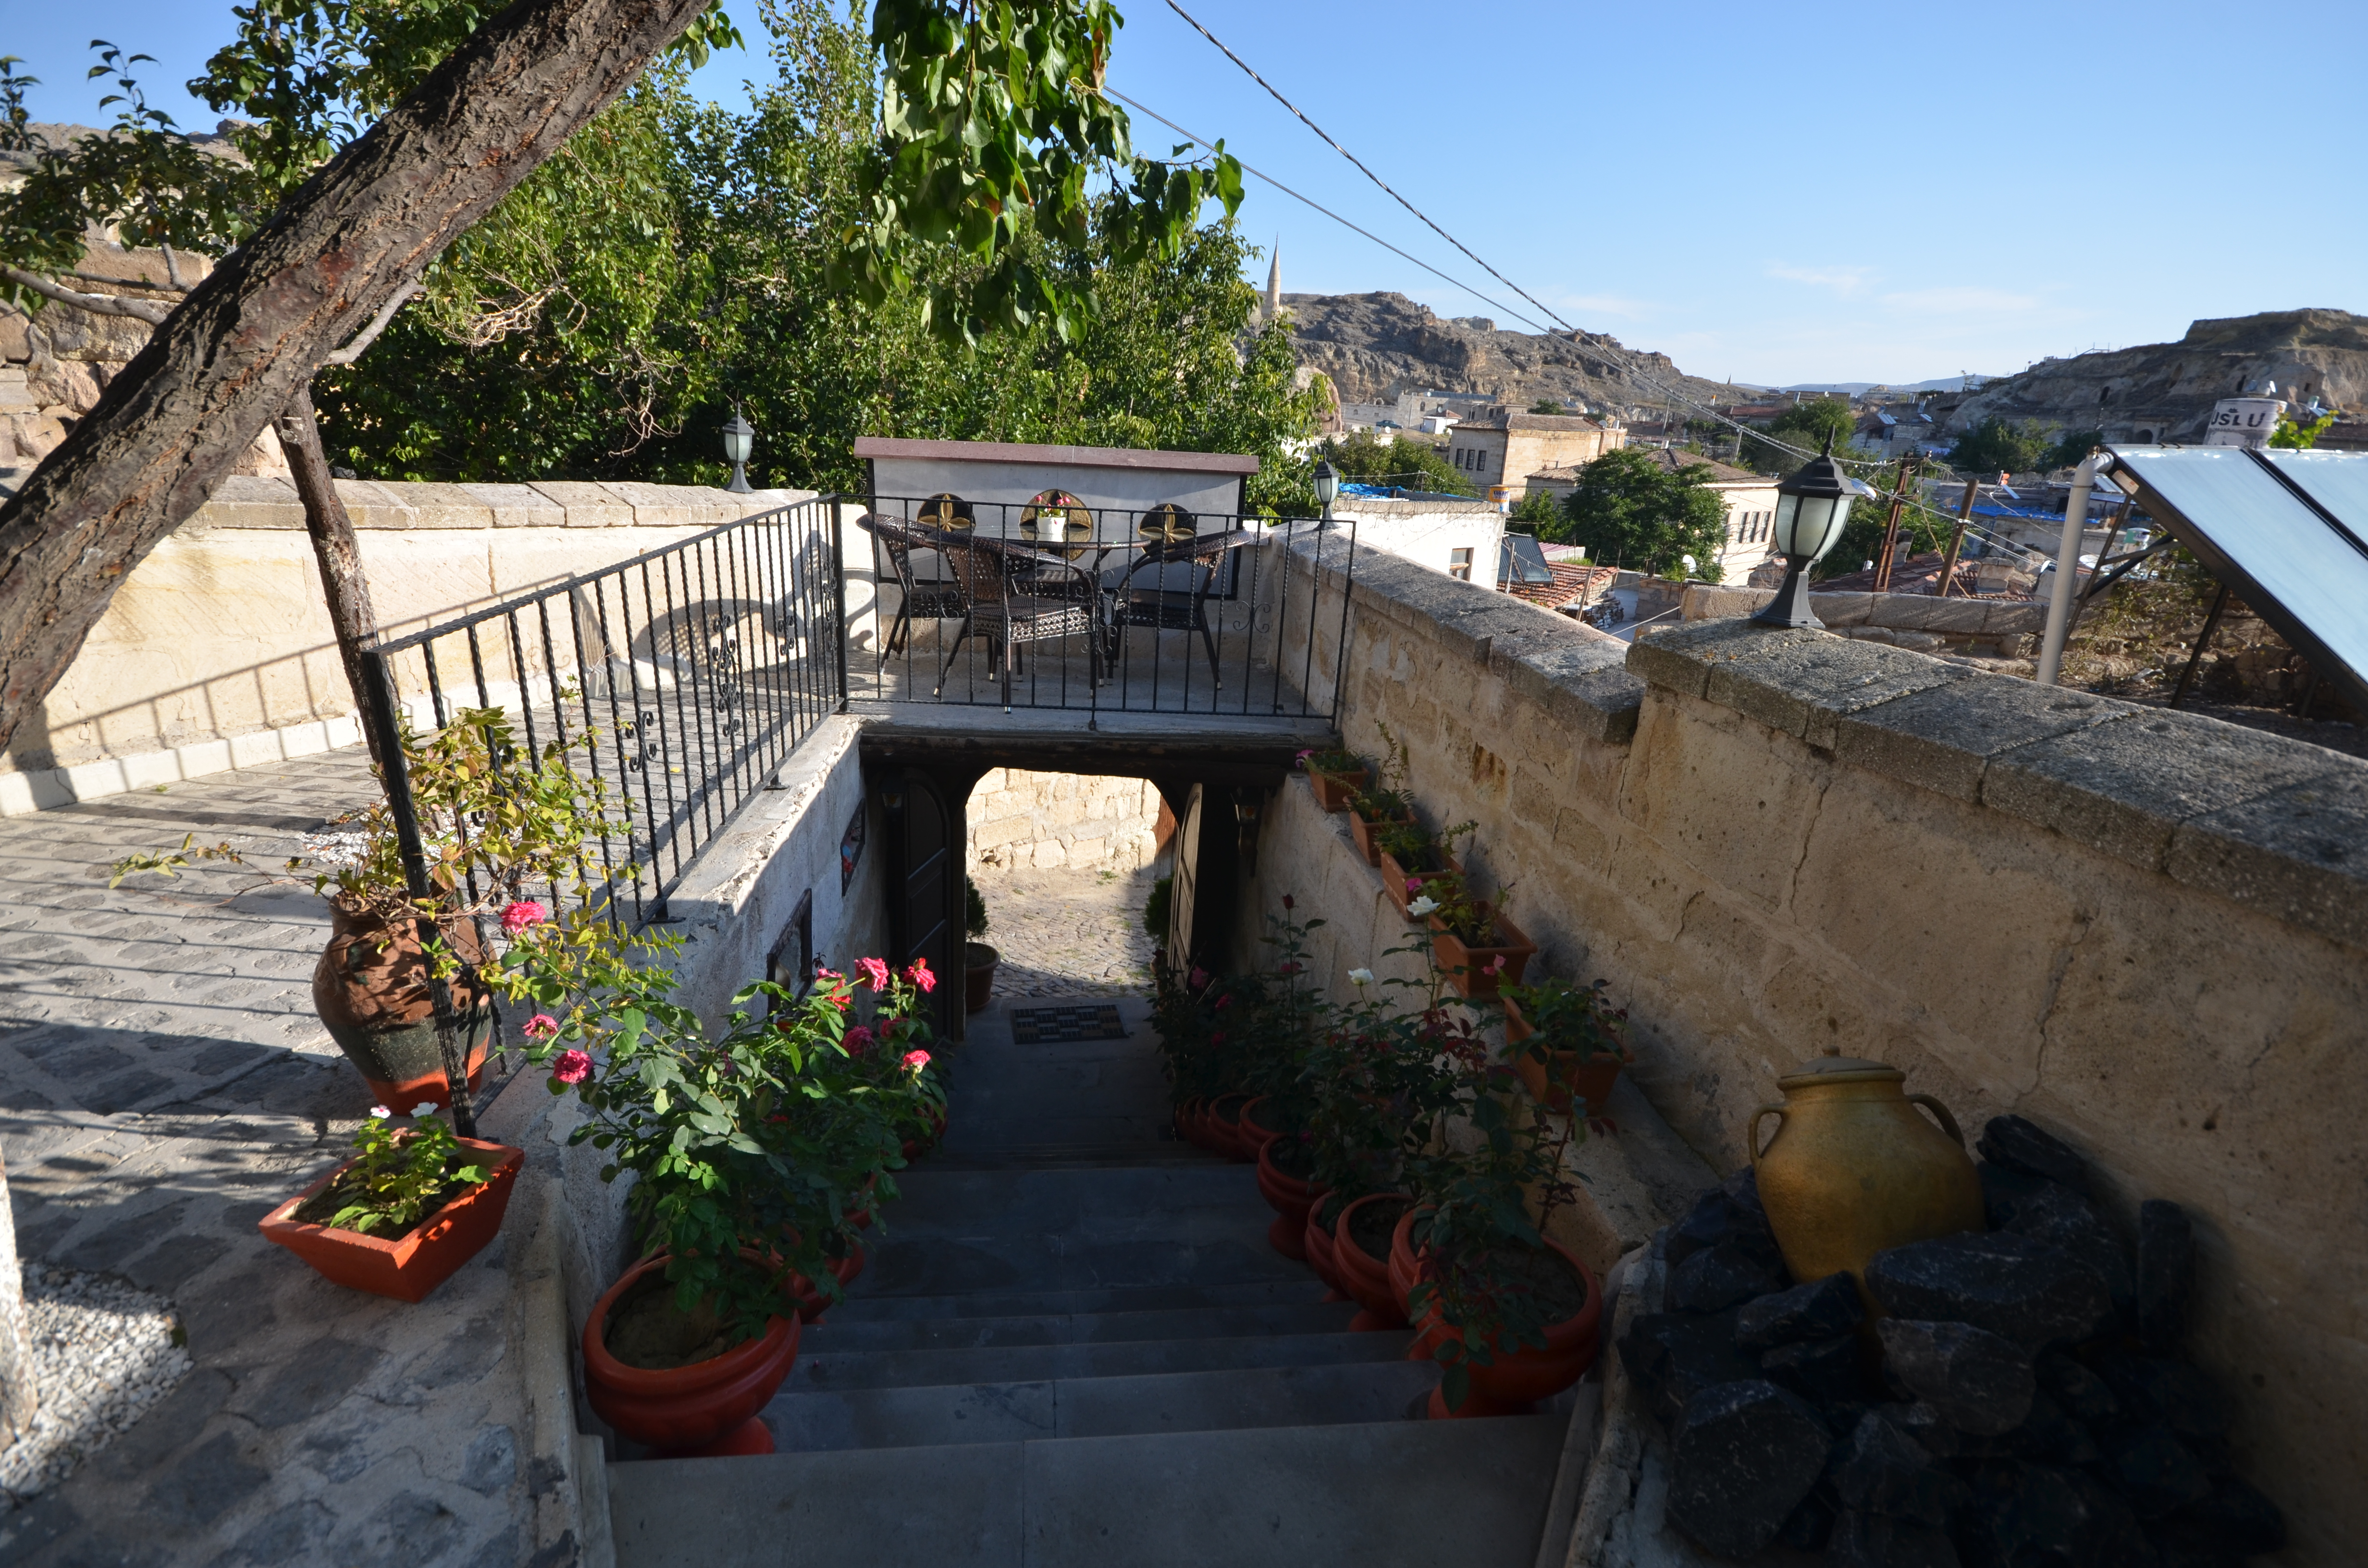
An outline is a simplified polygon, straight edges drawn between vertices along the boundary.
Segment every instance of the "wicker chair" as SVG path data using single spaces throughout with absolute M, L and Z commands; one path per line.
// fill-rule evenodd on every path
M 1103 679 L 1101 603 L 1088 574 L 1074 566 L 1067 568 L 1081 583 L 1077 593 L 1056 597 L 1029 594 L 1013 578 L 1014 549 L 997 540 L 950 535 L 938 542 L 964 591 L 969 606 L 940 674 L 935 695 L 939 696 L 963 642 L 974 633 L 984 637 L 998 667 L 1004 708 L 1008 711 L 1020 644 L 1081 637 L 1088 653 L 1090 679 L 1098 686 Z
M 915 549 L 943 550 L 942 537 L 934 530 L 926 532 L 874 515 L 866 515 L 859 523 L 879 541 L 900 591 L 900 604 L 889 635 L 879 650 L 878 662 L 882 665 L 908 641 L 914 619 L 967 619 L 972 605 L 959 580 L 916 579 L 910 559 Z
M 1105 574 L 1104 585 L 1110 596 L 1108 632 L 1110 642 L 1110 662 L 1116 664 L 1126 628 L 1145 627 L 1159 631 L 1198 631 L 1204 648 L 1214 687 L 1222 690 L 1222 674 L 1207 609 L 1224 547 L 1223 534 L 1198 536 L 1178 529 L 1191 527 L 1191 515 L 1178 508 L 1162 508 L 1174 513 L 1174 517 L 1158 517 L 1161 532 L 1155 536 L 1150 516 L 1140 531 L 1150 542 L 1133 560 Z

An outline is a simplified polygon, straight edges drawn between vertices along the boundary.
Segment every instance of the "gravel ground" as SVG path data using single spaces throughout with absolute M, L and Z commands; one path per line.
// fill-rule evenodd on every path
M 28 1263 L 23 1272 L 27 1333 L 36 1361 L 40 1404 L 30 1436 L 0 1451 L 0 1514 L 14 1509 L 64 1480 L 83 1462 L 126 1431 L 192 1369 L 177 1312 L 166 1300 L 107 1275 Z
M 1124 872 L 1084 869 L 982 870 L 974 874 L 990 915 L 990 928 L 984 939 L 1002 954 L 994 993 L 995 997 L 1108 998 L 1147 995 L 1155 942 L 1141 928 L 1142 911 L 1156 877 L 1166 871 L 1165 858 L 1158 865 Z

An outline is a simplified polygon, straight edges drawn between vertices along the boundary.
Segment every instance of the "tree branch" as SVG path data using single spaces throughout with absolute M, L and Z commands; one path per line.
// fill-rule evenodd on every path
M 159 301 L 85 293 L 74 290 L 13 266 L 0 264 L 0 277 L 27 288 L 49 299 L 96 314 L 128 317 L 160 325 L 171 312 L 172 307 Z
M 157 283 L 144 279 L 113 278 L 101 274 L 76 269 L 63 272 L 61 276 L 120 287 L 138 289 L 168 293 L 185 293 L 188 292 L 187 285 Z
M 324 368 L 352 365 L 387 326 L 399 308 L 411 298 L 425 292 L 424 285 L 415 280 L 398 287 L 370 322 L 344 347 L 324 355 L 321 362 Z

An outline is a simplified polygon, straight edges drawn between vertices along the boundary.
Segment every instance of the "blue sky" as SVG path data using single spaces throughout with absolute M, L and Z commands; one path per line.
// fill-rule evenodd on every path
M 1690 373 L 1769 383 L 2008 372 L 2043 357 L 2178 337 L 2192 319 L 2319 304 L 2368 312 L 2368 205 L 2346 148 L 2358 137 L 2357 62 L 2368 56 L 2368 6 L 2342 4 L 2293 14 L 2191 4 L 2005 4 L 1822 9 L 1813 31 L 1796 8 L 1729 4 L 1599 6 L 1500 0 L 1483 6 L 1182 0 L 1193 14 L 1431 218 L 1573 324 L 1669 354 Z M 1158 0 L 1127 0 L 1110 85 L 1444 270 L 1520 305 L 1324 145 Z M 1510 318 L 1253 179 L 1243 222 L 1260 244 L 1280 238 L 1288 290 L 1398 290 L 1447 314 Z M 226 0 L 109 0 L 97 30 L 160 59 L 142 84 L 188 126 L 214 119 L 177 88 L 230 30 Z M 95 10 L 12 2 L 4 47 L 46 80 L 33 100 L 38 117 L 97 121 L 98 85 L 81 81 Z M 696 85 L 727 104 L 767 65 L 760 48 L 715 59 Z M 1139 143 L 1164 153 L 1173 138 L 1139 121 Z

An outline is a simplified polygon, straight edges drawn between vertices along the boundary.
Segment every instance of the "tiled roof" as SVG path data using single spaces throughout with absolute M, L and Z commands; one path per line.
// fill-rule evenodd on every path
M 1556 559 L 1549 555 L 1548 564 L 1554 575 L 1552 583 L 1514 584 L 1507 591 L 1525 600 L 1552 609 L 1587 595 L 1592 600 L 1608 588 L 1618 574 L 1612 568 L 1588 565 L 1576 559 Z

